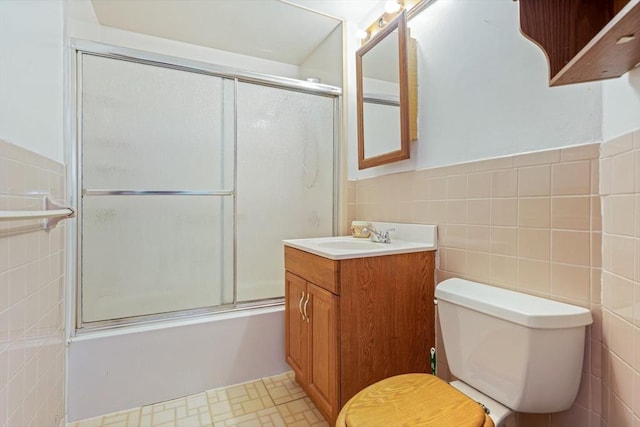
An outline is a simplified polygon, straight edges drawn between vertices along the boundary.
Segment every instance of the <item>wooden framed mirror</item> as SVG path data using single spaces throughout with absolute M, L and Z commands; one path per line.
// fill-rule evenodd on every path
M 358 168 L 363 169 L 410 158 L 410 139 L 408 63 L 407 55 L 408 37 L 405 11 L 403 11 L 356 52 L 357 93 L 358 145 Z

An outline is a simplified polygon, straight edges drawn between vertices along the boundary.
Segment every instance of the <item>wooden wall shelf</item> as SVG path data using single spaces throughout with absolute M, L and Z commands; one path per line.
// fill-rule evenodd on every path
M 520 23 L 522 33 L 543 49 L 549 61 L 550 75 L 550 86 L 554 86 L 619 77 L 629 71 L 640 63 L 640 0 L 520 0 Z

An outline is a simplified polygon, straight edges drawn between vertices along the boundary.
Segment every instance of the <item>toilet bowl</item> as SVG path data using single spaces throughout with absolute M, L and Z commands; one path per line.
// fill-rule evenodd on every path
M 444 347 L 450 371 L 458 380 L 449 384 L 434 376 L 426 374 L 405 374 L 384 379 L 361 390 L 344 405 L 337 419 L 336 427 L 391 427 L 395 426 L 480 427 L 500 426 L 512 412 L 552 413 L 571 408 L 577 394 L 581 378 L 586 326 L 593 322 L 589 309 L 461 279 L 454 278 L 441 282 L 435 292 Z

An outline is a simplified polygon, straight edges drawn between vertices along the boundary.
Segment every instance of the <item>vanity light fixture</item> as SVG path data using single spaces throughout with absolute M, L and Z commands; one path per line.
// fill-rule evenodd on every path
M 403 6 L 396 0 L 386 0 L 384 8 L 386 13 L 392 14 L 398 12 L 402 9 Z
M 356 37 L 360 40 L 364 40 L 368 39 L 369 35 L 369 34 L 366 30 L 360 29 L 356 32 Z
M 384 28 L 388 23 L 393 21 L 403 10 L 407 10 L 407 17 L 410 18 L 414 14 L 418 13 L 437 0 L 387 0 L 384 5 L 384 12 L 377 18 L 364 30 L 358 31 L 357 36 L 361 42 L 361 46 L 370 40 L 376 33 Z

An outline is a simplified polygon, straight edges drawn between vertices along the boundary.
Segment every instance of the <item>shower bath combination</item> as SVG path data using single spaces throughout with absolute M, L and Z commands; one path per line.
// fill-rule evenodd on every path
M 284 288 L 281 240 L 291 237 L 329 235 L 336 233 L 337 157 L 340 131 L 340 89 L 325 85 L 239 72 L 190 61 L 80 41 L 76 42 L 77 132 L 70 176 L 74 182 L 70 194 L 78 209 L 77 229 L 72 230 L 74 270 L 70 270 L 77 308 L 70 313 L 69 376 L 69 419 L 80 419 L 263 377 L 288 370 L 281 353 L 284 346 L 281 334 Z M 93 401 L 85 390 L 100 388 L 114 399 Z M 144 389 L 129 386 L 133 377 L 145 384 Z

